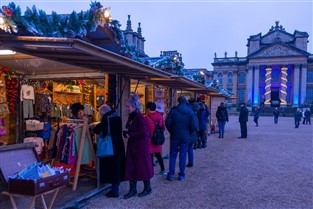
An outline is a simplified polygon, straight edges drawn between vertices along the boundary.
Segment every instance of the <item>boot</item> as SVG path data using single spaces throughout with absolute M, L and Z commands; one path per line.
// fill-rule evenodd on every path
M 128 194 L 124 195 L 124 199 L 128 199 L 134 196 L 136 196 L 137 192 L 136 185 L 137 185 L 137 181 L 129 181 L 130 187 Z
M 143 197 L 149 195 L 147 194 L 151 194 L 152 191 L 150 183 L 150 180 L 146 181 L 144 181 L 144 189 L 140 194 L 139 192 L 138 197 Z

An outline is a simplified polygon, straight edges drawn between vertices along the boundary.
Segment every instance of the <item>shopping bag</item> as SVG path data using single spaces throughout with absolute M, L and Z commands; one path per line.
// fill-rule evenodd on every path
M 97 149 L 96 156 L 99 157 L 106 157 L 114 155 L 112 140 L 111 136 L 109 135 L 103 137 L 102 132 L 99 136 L 97 145 Z

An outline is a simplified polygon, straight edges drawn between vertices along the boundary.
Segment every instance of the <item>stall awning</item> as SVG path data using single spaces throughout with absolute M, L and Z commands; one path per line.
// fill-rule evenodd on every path
M 103 76 L 103 73 L 109 73 L 118 75 L 127 76 L 133 79 L 138 79 L 151 82 L 157 85 L 161 85 L 179 89 L 212 91 L 203 85 L 180 76 L 175 76 L 167 72 L 157 69 L 148 66 L 95 45 L 79 39 L 73 38 L 60 38 L 25 36 L 16 36 L 0 35 L 0 49 L 9 49 L 20 53 L 19 54 L 6 57 L 1 55 L 1 63 L 15 69 L 19 69 L 25 74 L 31 75 L 38 78 L 52 78 L 53 76 L 79 79 L 79 77 L 86 78 L 99 76 Z

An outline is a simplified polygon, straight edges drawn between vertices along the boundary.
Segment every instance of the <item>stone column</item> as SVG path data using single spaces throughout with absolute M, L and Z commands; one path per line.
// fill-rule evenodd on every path
M 267 67 L 266 69 L 266 73 L 265 77 L 266 75 L 265 82 L 266 83 L 265 90 L 265 99 L 264 103 L 265 105 L 269 105 L 270 104 L 271 96 L 271 79 L 272 69 L 271 67 Z
M 287 68 L 283 66 L 281 69 L 281 86 L 280 95 L 281 105 L 285 105 L 287 104 L 286 100 L 287 92 L 286 93 L 287 85 L 287 75 L 288 77 L 287 72 L 288 68 Z
M 294 68 L 294 72 L 293 79 L 294 77 L 293 88 L 293 107 L 298 107 L 299 105 L 299 95 L 300 79 L 300 65 L 295 65 Z
M 253 67 L 249 66 L 247 70 L 248 75 L 247 78 L 247 88 L 248 92 L 247 93 L 247 101 L 248 101 L 252 102 L 252 98 L 253 84 Z
M 303 64 L 301 68 L 301 89 L 300 100 L 301 104 L 305 104 L 304 103 L 306 99 L 306 94 L 307 78 L 307 65 L 305 64 Z
M 253 98 L 254 96 L 253 101 L 253 106 L 258 106 L 260 101 L 259 100 L 260 96 L 259 93 L 259 66 L 255 66 L 254 69 L 254 91 Z

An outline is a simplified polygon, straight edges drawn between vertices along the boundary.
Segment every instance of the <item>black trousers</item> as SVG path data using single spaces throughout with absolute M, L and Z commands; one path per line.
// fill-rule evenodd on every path
M 158 162 L 160 165 L 162 171 L 164 171 L 165 170 L 164 163 L 161 153 L 162 152 L 158 152 L 158 153 L 151 154 L 152 164 L 153 166 L 154 162 L 153 156 L 155 155 L 156 159 L 157 157 Z
M 247 122 L 240 122 L 241 133 L 241 137 L 242 137 L 246 138 L 247 136 Z

